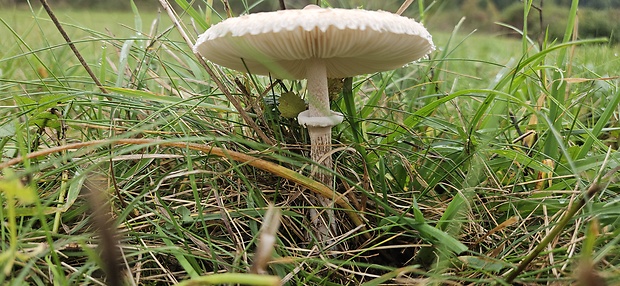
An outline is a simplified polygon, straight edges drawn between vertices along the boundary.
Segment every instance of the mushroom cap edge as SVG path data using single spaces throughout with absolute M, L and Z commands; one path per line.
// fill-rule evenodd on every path
M 258 74 L 272 74 L 278 78 L 297 79 L 306 78 L 305 68 L 307 60 L 321 58 L 325 62 L 328 78 L 340 78 L 395 69 L 421 58 L 434 50 L 432 38 L 423 25 L 409 18 L 383 11 L 372 11 L 352 9 L 319 9 L 287 10 L 256 13 L 228 19 L 214 25 L 201 35 L 193 48 L 194 52 L 217 64 L 233 69 Z

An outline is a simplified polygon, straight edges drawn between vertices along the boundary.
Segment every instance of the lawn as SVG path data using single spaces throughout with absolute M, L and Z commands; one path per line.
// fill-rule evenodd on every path
M 428 57 L 397 70 L 352 78 L 333 93 L 332 109 L 344 112 L 345 121 L 333 129 L 334 185 L 326 186 L 313 179 L 308 134 L 295 120 L 283 116 L 278 105 L 280 95 L 291 92 L 304 98 L 306 81 L 277 81 L 264 76 L 248 75 L 209 64 L 215 75 L 208 75 L 166 13 L 140 10 L 110 13 L 58 9 L 54 11 L 102 87 L 97 87 L 42 9 L 0 10 L 0 220 L 0 285 L 97 284 L 165 285 L 203 281 L 216 284 L 291 285 L 527 284 L 620 283 L 620 165 L 619 48 L 598 39 L 550 39 L 542 43 L 521 38 L 484 34 L 456 25 L 453 31 L 435 31 L 428 25 L 437 49 Z M 319 193 L 338 200 L 330 208 L 336 215 L 334 247 L 326 247 L 315 235 L 307 216 L 312 210 L 327 211 L 311 203 Z M 204 30 L 202 12 L 182 14 L 183 30 L 193 39 Z M 274 243 L 264 245 L 266 230 L 277 231 Z M 273 247 L 264 259 L 258 254 Z

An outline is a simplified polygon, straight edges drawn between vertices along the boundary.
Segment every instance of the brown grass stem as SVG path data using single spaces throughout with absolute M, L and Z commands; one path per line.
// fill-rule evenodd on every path
M 334 191 L 330 188 L 319 182 L 275 163 L 254 157 L 243 153 L 198 143 L 174 142 L 165 142 L 160 140 L 146 139 L 114 139 L 112 140 L 96 140 L 69 144 L 41 150 L 21 156 L 0 164 L 0 170 L 19 163 L 25 160 L 73 149 L 77 149 L 102 145 L 155 145 L 200 151 L 212 155 L 237 161 L 268 172 L 280 177 L 294 182 L 325 198 L 334 200 L 335 204 L 344 209 L 349 217 L 356 226 L 364 225 L 364 223 L 356 211 L 344 198 L 344 196 Z M 368 233 L 364 232 L 366 238 L 370 237 Z

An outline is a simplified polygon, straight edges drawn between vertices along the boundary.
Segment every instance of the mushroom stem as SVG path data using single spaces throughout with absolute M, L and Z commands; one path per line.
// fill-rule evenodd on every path
M 315 162 L 319 163 L 329 169 L 333 168 L 333 163 L 331 155 L 327 156 L 324 155 L 331 153 L 331 127 L 314 127 L 308 126 L 308 132 L 311 138 L 311 159 Z M 326 172 L 317 170 L 313 170 L 314 175 L 315 179 L 323 183 L 327 186 L 331 188 L 333 182 L 332 175 Z
M 330 109 L 328 90 L 328 85 L 326 68 L 324 62 L 319 59 L 313 59 L 307 67 L 307 71 L 308 109 L 307 116 L 311 118 L 324 118 L 329 119 L 334 115 Z M 330 169 L 334 168 L 331 155 L 325 156 L 331 152 L 331 130 L 333 126 L 339 123 L 338 121 L 328 122 L 327 126 L 317 126 L 307 125 L 311 143 L 311 159 Z M 323 207 L 328 208 L 325 212 L 326 216 L 321 216 L 316 210 L 311 211 L 311 221 L 318 231 L 318 238 L 327 245 L 333 236 L 329 235 L 330 226 L 335 227 L 335 216 L 333 210 L 328 209 L 333 206 L 333 201 L 320 197 L 315 198 Z M 333 178 L 331 174 L 314 168 L 313 172 L 316 179 L 331 188 L 333 183 Z
M 326 209 L 322 212 L 315 209 L 311 209 L 310 214 L 311 221 L 316 230 L 317 238 L 323 246 L 330 244 L 333 238 L 337 235 L 336 231 L 337 227 L 335 223 L 335 214 L 333 210 L 333 200 L 328 199 L 321 196 L 315 196 L 318 205 Z M 333 168 L 333 163 L 331 155 L 325 156 L 331 152 L 331 126 L 329 127 L 308 127 L 308 132 L 311 137 L 311 157 L 313 161 L 319 163 L 329 169 Z M 315 166 L 312 170 L 314 179 L 323 183 L 331 189 L 333 182 L 333 175 Z M 330 236 L 330 227 L 334 232 Z
M 319 162 L 329 170 L 333 167 L 331 156 L 328 156 L 321 161 L 320 159 L 331 151 L 331 128 L 340 122 L 329 122 L 329 117 L 333 115 L 330 109 L 328 90 L 328 85 L 326 68 L 324 62 L 319 59 L 310 60 L 307 69 L 307 77 L 308 103 L 309 107 L 306 115 L 310 118 L 322 118 L 328 120 L 321 125 L 311 124 L 307 125 L 311 143 L 311 157 L 314 162 Z M 329 187 L 332 187 L 332 176 L 320 171 L 314 175 L 318 178 L 317 179 Z
M 307 87 L 308 91 L 309 117 L 326 117 L 331 115 L 329 100 L 327 75 L 325 63 L 320 59 L 309 60 L 307 68 Z
M 308 108 L 307 117 L 315 117 L 326 118 L 332 115 L 330 108 L 328 90 L 328 83 L 326 70 L 324 62 L 319 59 L 313 59 L 307 67 Z M 333 167 L 331 155 L 321 161 L 323 156 L 331 151 L 331 130 L 332 126 L 337 124 L 337 122 L 324 126 L 316 126 L 308 125 L 308 132 L 310 136 L 311 144 L 311 157 L 313 161 L 320 163 L 328 169 Z M 318 180 L 331 187 L 333 181 L 331 175 L 319 171 L 316 175 Z

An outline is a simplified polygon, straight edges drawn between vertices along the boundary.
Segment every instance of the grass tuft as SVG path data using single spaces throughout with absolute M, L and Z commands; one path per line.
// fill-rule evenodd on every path
M 600 39 L 580 40 L 575 35 L 576 4 L 574 0 L 562 41 L 530 40 L 525 25 L 518 40 L 467 30 L 464 19 L 450 31 L 432 31 L 438 50 L 427 58 L 394 71 L 334 81 L 332 108 L 345 114 L 346 121 L 334 128 L 334 189 L 312 180 L 307 132 L 293 119 L 281 115 L 278 104 L 281 95 L 304 96 L 304 82 L 279 80 L 235 72 L 201 61 L 188 46 L 210 24 L 233 14 L 229 8 L 216 9 L 211 1 L 196 3 L 178 0 L 174 11 L 165 3 L 163 13 L 140 10 L 132 3 L 132 11 L 109 16 L 95 11 L 53 11 L 84 61 L 80 62 L 42 9 L 0 10 L 0 95 L 0 285 L 109 284 L 151 285 L 224 283 L 257 285 L 512 284 L 570 284 L 589 281 L 611 285 L 620 283 L 619 254 L 620 100 L 617 48 Z M 338 247 L 321 249 L 307 218 L 313 207 L 311 192 L 334 200 L 339 233 L 332 243 Z M 414 12 L 424 21 L 442 12 L 443 6 L 419 0 Z M 110 274 L 115 264 L 121 270 L 117 281 Z M 522 1 L 526 17 L 534 1 Z M 246 12 L 253 11 L 253 1 L 243 1 Z M 335 7 L 348 7 L 342 0 Z

